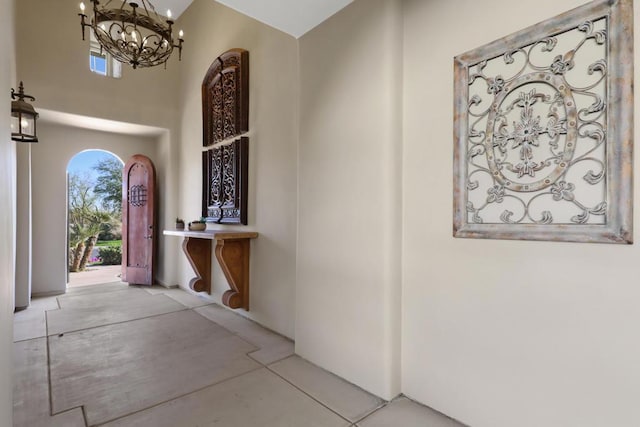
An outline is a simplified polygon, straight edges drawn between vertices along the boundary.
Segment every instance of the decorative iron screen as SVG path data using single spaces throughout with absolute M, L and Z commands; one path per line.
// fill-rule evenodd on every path
M 248 148 L 249 140 L 246 136 L 225 145 L 220 145 L 203 152 L 203 191 L 202 214 L 209 221 L 226 224 L 247 224 L 248 161 Z
M 631 0 L 606 1 L 598 0 L 535 26 L 459 56 L 455 58 L 454 236 L 463 237 L 632 243 L 633 44 Z
M 130 206 L 141 207 L 146 205 L 147 199 L 147 188 L 143 185 L 134 185 L 130 187 L 129 192 L 128 198 Z
M 249 52 L 242 49 L 231 49 L 215 59 L 206 74 L 202 84 L 203 138 L 203 146 L 209 146 L 213 144 L 241 134 L 248 131 L 249 91 Z

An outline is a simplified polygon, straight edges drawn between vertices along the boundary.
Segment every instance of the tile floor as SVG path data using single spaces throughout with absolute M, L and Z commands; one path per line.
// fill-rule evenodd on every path
M 14 314 L 14 427 L 87 427 L 91 426 L 126 427 L 185 427 L 208 426 L 235 427 L 314 427 L 334 426 L 371 427 L 393 426 L 406 427 L 458 427 L 462 424 L 403 397 L 386 402 L 317 367 L 295 355 L 292 342 L 229 310 L 180 289 L 130 287 L 122 283 L 71 288 L 64 296 L 34 299 L 28 309 Z

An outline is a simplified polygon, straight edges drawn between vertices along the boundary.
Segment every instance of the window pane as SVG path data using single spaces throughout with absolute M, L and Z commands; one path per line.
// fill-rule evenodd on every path
M 91 52 L 90 57 L 90 67 L 91 71 L 95 72 L 102 75 L 107 75 L 107 67 L 106 56 L 98 54 L 94 52 Z

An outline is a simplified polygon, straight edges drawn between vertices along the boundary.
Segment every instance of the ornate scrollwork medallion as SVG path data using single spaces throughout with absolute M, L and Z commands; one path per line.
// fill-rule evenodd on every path
M 457 57 L 455 61 L 455 95 L 454 236 L 466 237 L 630 243 L 632 239 L 632 173 L 633 99 L 632 87 L 633 73 L 632 38 L 620 29 L 632 27 L 631 0 L 619 0 L 612 3 L 599 0 Z

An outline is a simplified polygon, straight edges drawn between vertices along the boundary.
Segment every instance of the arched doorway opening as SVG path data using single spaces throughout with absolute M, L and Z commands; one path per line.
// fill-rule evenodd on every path
M 121 247 L 122 229 L 122 171 L 124 163 L 119 157 L 108 151 L 93 149 L 82 151 L 73 156 L 67 166 L 67 287 L 83 286 L 104 283 L 120 281 L 122 251 Z

